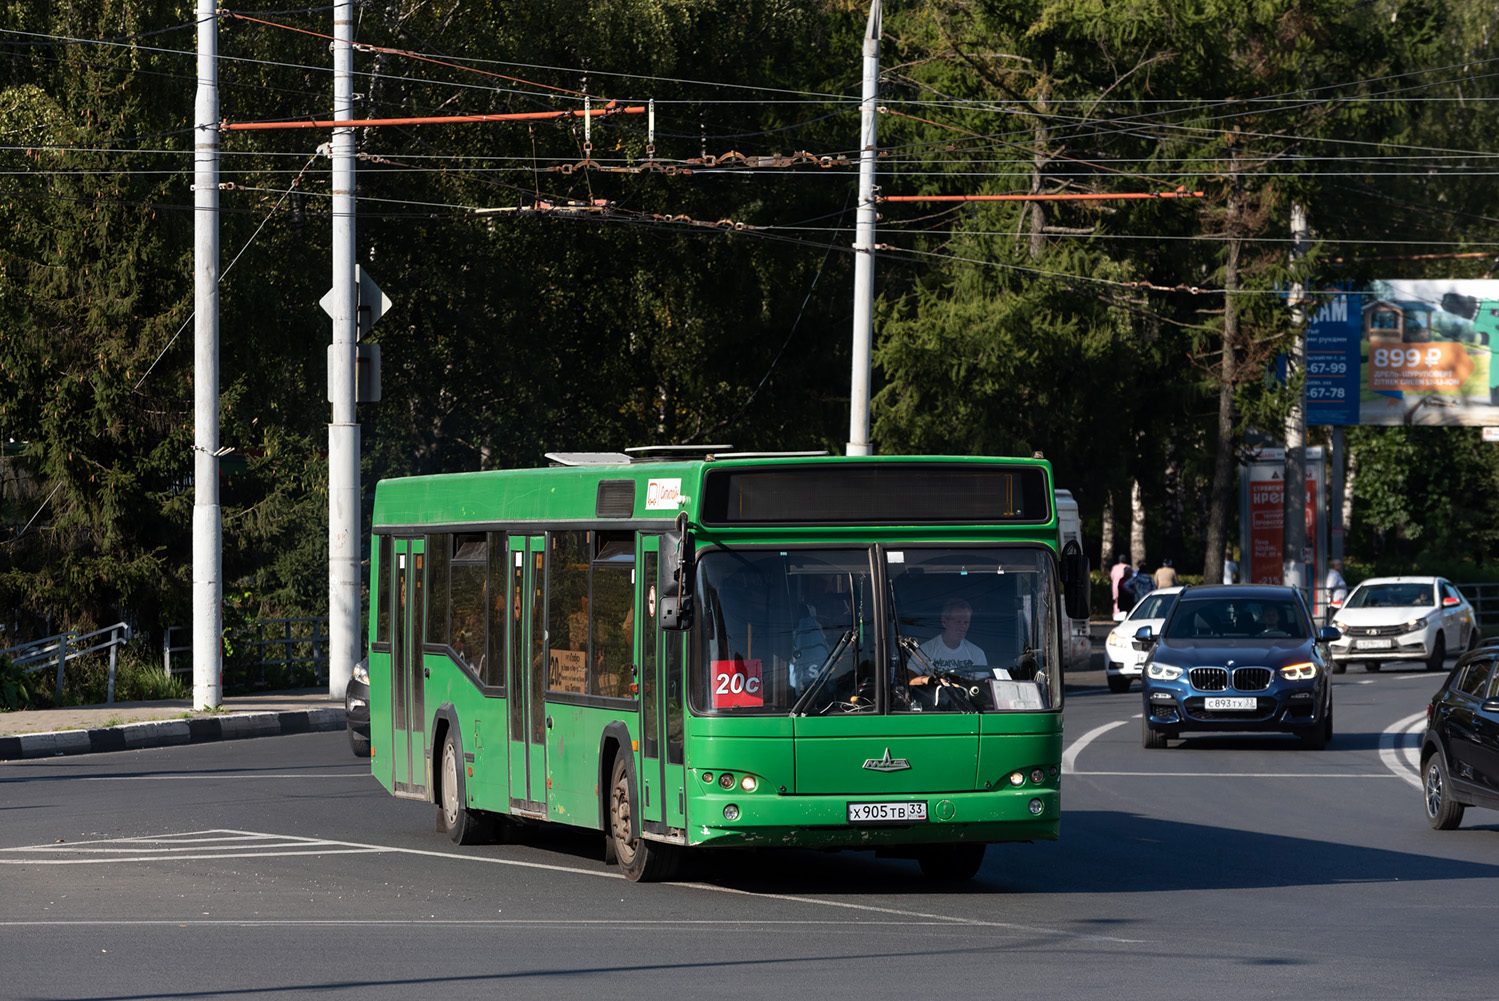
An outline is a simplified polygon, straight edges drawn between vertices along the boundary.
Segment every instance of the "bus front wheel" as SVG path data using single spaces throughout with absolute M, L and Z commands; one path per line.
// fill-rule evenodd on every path
M 610 839 L 614 855 L 626 876 L 632 881 L 652 882 L 669 879 L 674 875 L 680 855 L 679 847 L 647 840 L 634 834 L 634 796 L 624 755 L 620 754 L 615 761 L 609 791 L 608 814 Z
M 461 759 L 453 732 L 449 729 L 444 740 L 440 764 L 440 787 L 437 808 L 437 823 L 439 831 L 447 834 L 452 842 L 459 845 L 470 845 L 490 842 L 498 839 L 497 825 L 486 815 L 467 809 L 464 803 L 463 779 L 459 763 Z

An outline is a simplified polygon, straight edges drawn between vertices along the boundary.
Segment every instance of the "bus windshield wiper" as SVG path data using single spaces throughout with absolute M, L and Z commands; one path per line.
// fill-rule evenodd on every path
M 793 716 L 804 715 L 803 709 L 822 686 L 831 668 L 843 651 L 855 638 L 855 630 L 851 628 L 844 632 L 837 643 L 819 668 L 810 687 L 799 698 L 790 710 L 789 715 Z

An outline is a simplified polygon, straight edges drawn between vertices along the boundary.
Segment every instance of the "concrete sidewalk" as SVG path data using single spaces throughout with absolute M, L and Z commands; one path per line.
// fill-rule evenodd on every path
M 343 730 L 346 725 L 343 701 L 330 698 L 326 689 L 301 689 L 288 691 L 225 697 L 218 712 L 194 712 L 192 699 L 134 702 L 0 713 L 0 761 L 121 750 L 307 732 Z

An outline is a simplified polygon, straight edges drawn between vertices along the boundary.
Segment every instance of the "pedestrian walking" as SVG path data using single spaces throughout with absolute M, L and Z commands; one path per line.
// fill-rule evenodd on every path
M 1116 562 L 1110 570 L 1111 588 L 1111 595 L 1113 603 L 1112 617 L 1116 622 L 1125 618 L 1127 611 L 1121 611 L 1119 602 L 1120 596 L 1120 583 L 1127 571 L 1132 574 L 1133 570 L 1124 554 L 1119 554 L 1116 558 Z

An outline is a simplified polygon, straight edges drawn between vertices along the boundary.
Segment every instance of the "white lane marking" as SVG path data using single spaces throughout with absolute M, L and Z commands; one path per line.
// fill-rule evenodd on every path
M 156 838 L 146 837 L 7 848 L 0 848 L 0 864 L 25 865 L 73 865 L 106 862 L 128 862 L 226 858 L 272 857 L 330 854 L 391 853 L 461 860 L 617 879 L 625 879 L 622 873 L 483 856 L 459 855 L 448 852 L 394 847 L 324 839 L 306 838 L 222 829 L 190 832 Z M 179 854 L 174 845 L 186 842 L 187 838 L 197 839 L 197 854 Z M 222 844 L 224 851 L 208 851 L 216 844 Z M 116 854 L 122 845 L 132 854 Z M 245 851 L 247 840 L 255 850 Z M 49 852 L 58 857 L 41 857 Z
M 139 837 L 0 849 L 0 855 L 19 854 L 23 857 L 0 859 L 0 864 L 25 865 L 63 865 L 108 862 L 159 861 L 222 858 L 273 857 L 355 853 L 393 853 L 487 863 L 624 880 L 622 873 L 471 855 L 232 830 L 218 829 L 152 837 Z M 946 927 L 978 927 L 1008 930 L 1029 935 L 1048 935 L 1068 939 L 1134 944 L 1145 940 L 1080 933 L 1057 929 L 938 914 L 811 897 L 763 893 L 709 884 L 684 882 L 673 884 L 693 889 L 876 913 Z M 242 849 L 247 842 L 267 845 L 297 845 L 296 850 L 249 852 L 234 850 L 221 853 L 176 854 L 173 845 L 222 843 L 228 849 Z M 136 851 L 129 857 L 114 854 L 122 844 Z M 46 852 L 75 857 L 49 858 L 37 857 Z M 244 924 L 248 922 L 229 921 L 225 924 Z M 569 920 L 559 924 L 583 923 Z M 182 924 L 168 920 L 162 924 Z
M 84 778 L 81 781 L 94 782 L 150 781 L 167 780 L 210 780 L 214 781 L 237 780 L 282 779 L 302 780 L 307 779 L 367 779 L 372 777 L 370 772 L 350 773 L 273 774 L 258 773 L 225 775 L 209 773 L 197 774 L 174 774 L 111 776 L 95 776 Z
M 1087 771 L 1072 773 L 1079 776 L 1146 777 L 1150 778 L 1173 777 L 1221 779 L 1244 778 L 1295 779 L 1309 778 L 1318 779 L 1389 779 L 1395 776 L 1383 773 L 1272 773 L 1265 772 L 1245 773 L 1146 771 Z
M 194 926 L 307 927 L 348 927 L 350 919 L 262 919 L 246 918 L 242 919 L 117 919 L 42 920 L 0 921 L 0 927 L 65 926 L 155 926 L 178 927 Z M 431 917 L 412 919 L 376 919 L 359 917 L 358 926 L 471 926 L 624 927 L 619 918 L 601 919 L 531 919 L 446 919 Z M 850 928 L 847 918 L 831 919 L 646 919 L 631 916 L 627 924 L 657 927 L 689 926 L 732 927 L 744 925 L 775 926 L 829 926 L 837 928 Z M 858 922 L 858 928 L 873 926 L 905 927 L 915 925 L 949 928 L 953 926 L 953 920 L 922 921 L 865 919 Z M 698 884 L 676 884 L 694 889 Z
M 1423 711 L 1395 721 L 1381 733 L 1379 743 L 1379 755 L 1381 760 L 1393 774 L 1418 789 L 1422 788 L 1419 766 L 1419 749 L 1420 735 L 1425 729 L 1426 715 Z
M 1028 934 L 1047 934 L 1072 939 L 1116 943 L 1140 943 L 1144 940 L 1066 931 L 1059 929 L 958 917 L 841 901 L 782 894 L 764 893 L 701 883 L 681 883 L 682 886 L 710 891 L 768 899 L 806 903 L 861 911 L 865 911 L 946 923 L 950 926 L 971 926 L 1003 929 Z
M 1062 758 L 1062 774 L 1077 774 L 1075 765 L 1077 757 L 1088 744 L 1098 737 L 1109 731 L 1125 724 L 1128 720 L 1121 720 L 1102 725 L 1084 734 L 1071 744 L 1065 751 Z

